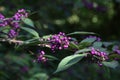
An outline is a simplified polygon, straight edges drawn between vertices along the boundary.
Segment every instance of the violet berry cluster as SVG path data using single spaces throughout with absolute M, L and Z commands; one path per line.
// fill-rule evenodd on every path
M 14 20 L 18 20 L 18 21 L 25 17 L 28 17 L 28 13 L 25 11 L 27 10 L 21 9 L 20 10 L 19 9 L 17 13 L 15 13 L 15 15 L 13 17 Z
M 51 37 L 47 39 L 50 43 L 50 47 L 52 51 L 64 49 L 67 49 L 69 45 L 70 42 L 69 42 L 71 38 L 66 36 L 65 33 L 59 32 L 59 34 L 52 35 Z
M 26 10 L 22 9 L 21 9 L 16 12 L 18 13 L 15 13 L 13 17 L 9 18 L 5 18 L 1 13 L 0 16 L 0 27 L 4 27 L 9 26 L 10 28 L 9 32 L 7 33 L 9 38 L 13 38 L 17 36 L 18 34 L 18 30 L 20 27 L 20 22 L 22 18 L 24 18 L 28 17 L 28 14 Z
M 7 25 L 7 22 L 5 18 L 1 13 L 0 16 L 0 27 L 3 27 Z
M 120 50 L 119 45 L 118 47 L 117 45 L 113 47 L 113 51 L 118 54 L 120 54 Z
M 45 52 L 40 50 L 38 52 L 40 53 L 37 55 L 37 59 L 33 61 L 36 62 L 46 62 L 47 60 L 48 59 L 44 56 L 45 54 Z
M 90 53 L 93 57 L 97 57 L 99 60 L 104 61 L 108 59 L 107 53 L 103 52 L 102 52 L 98 49 L 92 48 L 90 52 Z

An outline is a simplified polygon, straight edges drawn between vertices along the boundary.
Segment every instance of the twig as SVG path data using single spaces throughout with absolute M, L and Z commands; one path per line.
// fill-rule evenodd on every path
M 14 43 L 23 44 L 24 42 L 24 41 L 12 39 L 8 39 L 0 38 L 0 42 L 5 42 Z

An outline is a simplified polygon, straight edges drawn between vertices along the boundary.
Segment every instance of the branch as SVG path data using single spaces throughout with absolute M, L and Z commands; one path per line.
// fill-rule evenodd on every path
M 23 44 L 24 42 L 24 41 L 12 39 L 8 39 L 0 38 L 0 42 L 7 42 L 12 43 Z

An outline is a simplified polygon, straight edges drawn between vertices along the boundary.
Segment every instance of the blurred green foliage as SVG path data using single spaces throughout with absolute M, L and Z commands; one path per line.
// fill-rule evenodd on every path
M 35 23 L 28 26 L 35 25 L 37 29 L 41 36 L 49 34 L 57 33 L 60 31 L 67 33 L 68 33 L 76 31 L 87 31 L 94 32 L 100 34 L 103 40 L 110 40 L 108 41 L 116 40 L 114 41 L 120 40 L 119 35 L 120 37 L 120 27 L 119 29 L 120 23 L 120 0 L 69 0 L 0 0 L 0 12 L 2 13 L 7 17 L 9 17 L 13 15 L 17 10 L 22 8 L 27 9 L 30 13 L 29 18 Z M 92 65 L 84 63 L 79 63 L 72 67 L 70 69 L 60 73 L 53 75 L 51 74 L 56 68 L 59 61 L 53 61 L 53 63 L 49 62 L 45 64 L 39 63 L 34 63 L 33 61 L 32 54 L 26 54 L 29 52 L 26 50 L 21 50 L 23 51 L 16 49 L 14 51 L 14 44 L 12 44 L 12 46 L 7 43 L 1 43 L 0 46 L 0 80 L 52 80 L 119 80 L 120 68 L 114 70 L 104 67 L 98 67 L 98 66 L 94 64 Z M 62 51 L 60 52 L 58 51 L 59 54 L 61 54 L 62 58 L 71 53 L 66 54 L 66 51 Z M 93 4 L 92 7 L 86 3 L 83 1 L 86 1 Z M 27 34 L 23 31 L 21 34 L 27 35 L 25 36 L 29 38 L 29 34 Z M 49 50 L 48 51 L 50 54 Z
M 36 26 L 40 28 L 41 29 L 40 34 L 41 32 L 41 35 L 53 33 L 55 33 L 59 31 L 68 32 L 66 33 L 77 31 L 90 31 L 98 33 L 102 35 L 101 37 L 106 40 L 112 39 L 113 40 L 119 39 L 120 33 L 119 29 L 120 21 L 119 17 L 120 15 L 120 11 L 119 7 L 120 5 L 120 1 L 118 0 L 108 0 L 104 1 L 94 0 L 53 0 L 55 1 L 49 0 L 35 0 L 37 1 L 31 0 L 22 0 L 16 1 L 12 0 L 6 1 L 8 0 L 1 0 L 0 5 L 0 11 L 9 17 L 11 15 L 18 9 L 24 8 L 32 12 L 29 17 L 35 22 Z M 91 3 L 92 3 L 92 5 L 88 5 Z M 93 6 L 93 8 L 90 7 Z

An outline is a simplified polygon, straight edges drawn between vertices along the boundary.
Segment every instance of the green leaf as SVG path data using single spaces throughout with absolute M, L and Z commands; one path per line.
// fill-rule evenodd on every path
M 36 38 L 38 37 L 31 39 L 24 41 L 24 44 L 22 45 L 30 45 L 33 44 L 31 45 L 35 44 L 40 43 L 39 39 L 41 38 Z
M 104 44 L 101 42 L 94 42 L 93 45 L 93 47 L 100 47 Z
M 26 24 L 32 27 L 34 27 L 34 24 L 32 20 L 28 18 L 23 18 L 22 21 Z
M 23 42 L 27 43 L 34 42 L 34 41 L 38 41 L 40 39 L 38 38 L 32 38 L 34 39 L 30 39 Z
M 115 43 L 113 42 L 102 42 L 104 46 L 108 47 L 113 45 Z
M 81 49 L 91 46 L 91 43 L 83 42 L 85 43 L 80 43 L 78 44 L 79 48 L 80 49 Z
M 82 49 L 75 52 L 75 54 L 77 54 L 85 52 L 91 51 L 91 49 Z
M 70 42 L 69 46 L 72 48 L 79 49 L 78 45 L 74 44 L 76 43 Z
M 49 59 L 56 60 L 58 60 L 58 58 L 50 55 L 43 55 Z
M 87 38 L 83 40 L 78 44 L 79 48 L 83 48 L 91 46 L 92 44 L 96 39 L 97 38 Z
M 34 30 L 30 28 L 24 27 L 22 27 L 20 28 L 28 32 L 38 38 L 39 38 L 39 34 Z
M 78 62 L 85 56 L 87 55 L 85 54 L 78 54 L 74 55 L 68 56 L 63 59 L 62 60 L 59 64 L 57 70 L 53 73 L 56 73 L 67 69 Z
M 53 35 L 46 35 L 41 38 L 47 39 Z
M 97 39 L 95 38 L 87 38 L 83 40 L 79 43 L 92 43 Z
M 7 27 L 3 27 L 1 28 L 0 26 L 0 31 L 5 32 L 3 33 L 8 33 L 11 28 L 9 27 L 11 26 L 5 26 Z
M 119 64 L 118 61 L 112 60 L 114 61 L 108 62 L 105 61 L 101 63 L 103 63 L 103 65 L 104 65 L 111 68 L 115 69 Z
M 96 34 L 92 32 L 86 32 L 82 31 L 78 31 L 76 32 L 75 32 L 67 34 L 68 35 L 73 35 L 78 34 L 83 35 L 92 34 Z

